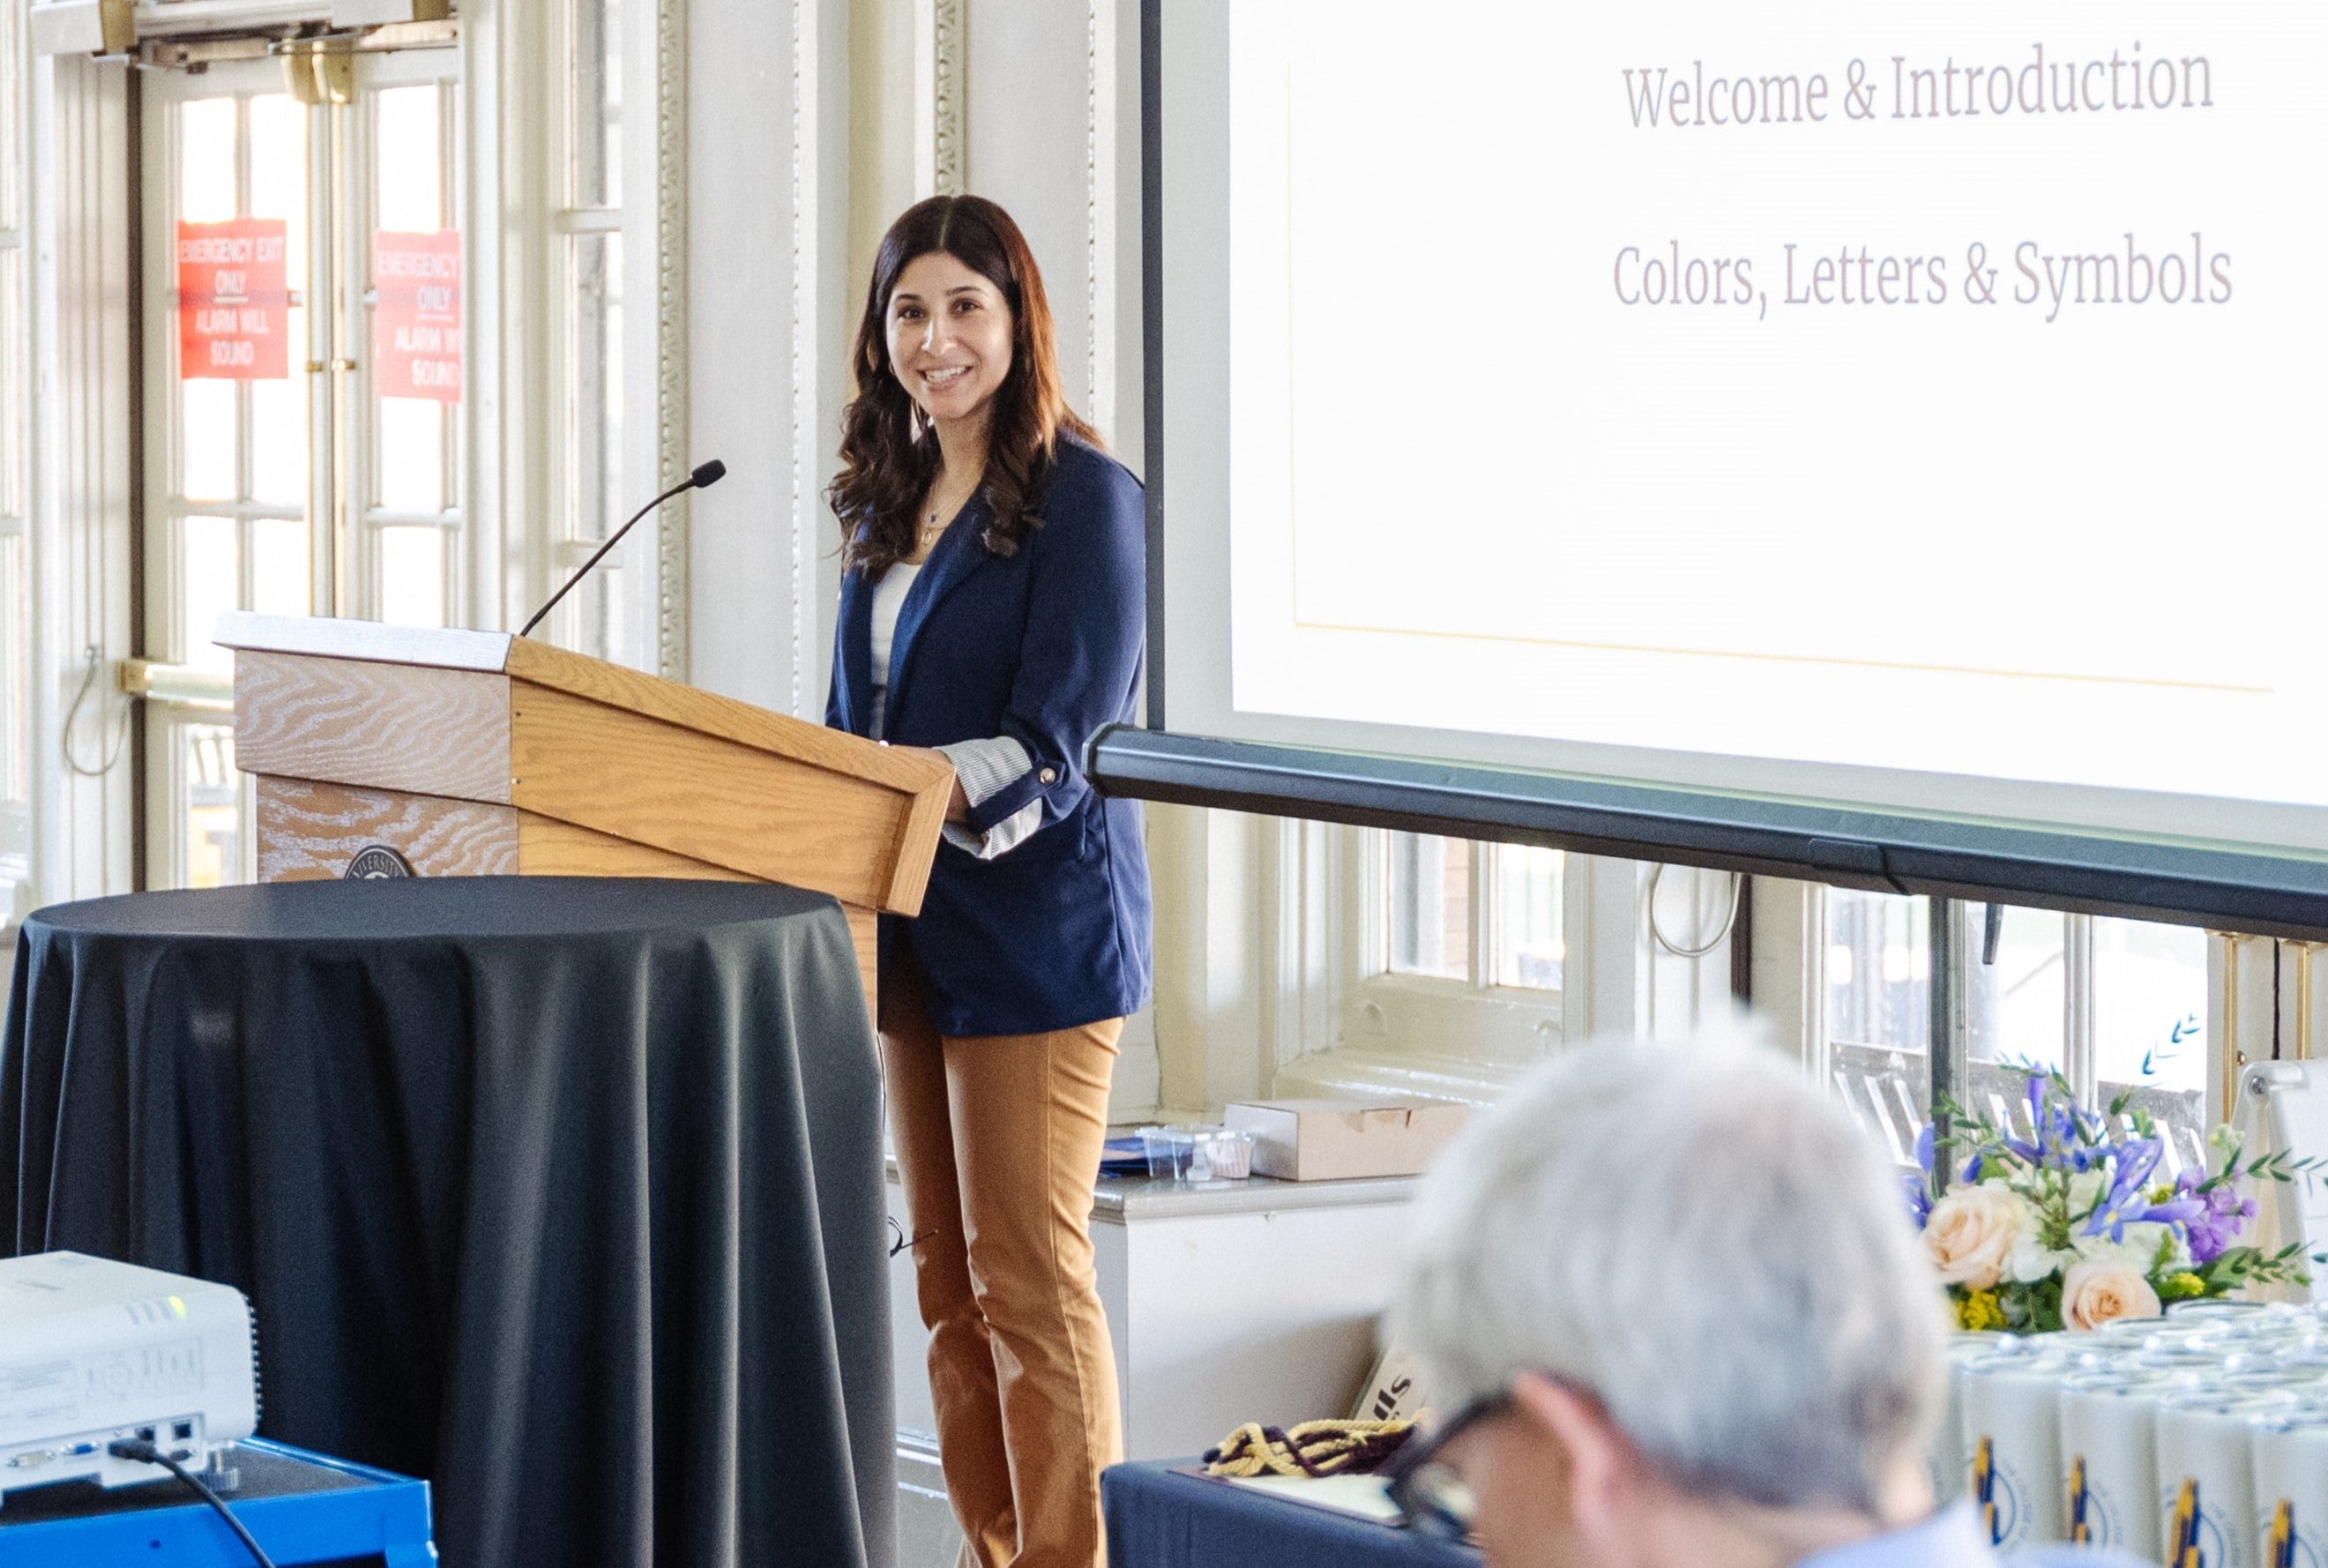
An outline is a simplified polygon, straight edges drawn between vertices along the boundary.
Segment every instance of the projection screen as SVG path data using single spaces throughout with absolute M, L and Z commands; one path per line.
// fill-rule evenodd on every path
M 1150 0 L 1146 15 L 1148 443 L 1152 530 L 1150 728 L 1103 739 L 1097 775 L 1126 792 L 1519 837 L 2090 906 L 2328 925 L 2328 697 L 2316 631 L 2328 559 L 2317 476 L 2328 324 L 2328 131 L 2313 87 L 2328 70 L 2328 10 L 2267 4 L 1649 0 L 1604 8 L 1516 0 Z

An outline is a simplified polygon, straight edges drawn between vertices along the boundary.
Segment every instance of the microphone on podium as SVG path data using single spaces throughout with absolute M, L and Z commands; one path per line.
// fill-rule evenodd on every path
M 709 487 L 726 475 L 724 462 L 715 459 L 698 465 L 686 480 L 653 498 L 613 534 L 522 627 L 518 636 L 529 635 L 565 596 L 580 582 L 640 520 L 673 497 L 687 491 Z

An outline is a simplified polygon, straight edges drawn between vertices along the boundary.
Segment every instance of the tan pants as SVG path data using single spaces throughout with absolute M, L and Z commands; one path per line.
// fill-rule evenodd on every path
M 1100 1469 L 1122 1459 L 1118 1389 L 1109 1331 L 1098 1295 L 1088 1221 L 1104 1137 L 1109 1087 L 1122 1019 L 1037 1035 L 943 1038 L 930 1026 L 913 977 L 885 978 L 881 1028 L 892 1122 L 911 1229 L 920 1315 L 931 1333 L 928 1365 L 943 1475 L 967 1543 L 964 1555 L 983 1568 L 1098 1568 L 1105 1562 L 1097 1485 Z

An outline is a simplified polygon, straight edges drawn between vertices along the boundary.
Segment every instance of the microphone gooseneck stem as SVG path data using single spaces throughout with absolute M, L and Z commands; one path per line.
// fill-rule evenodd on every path
M 676 495 L 699 486 L 699 477 L 692 475 L 651 500 L 600 546 L 597 549 L 525 624 L 518 634 L 523 636 L 530 634 L 574 587 L 577 585 L 641 519 Z

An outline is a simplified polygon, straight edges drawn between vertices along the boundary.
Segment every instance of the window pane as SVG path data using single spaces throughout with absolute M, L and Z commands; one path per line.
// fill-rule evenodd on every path
M 624 595 L 625 575 L 619 563 L 627 544 L 603 560 L 574 595 L 583 601 L 582 648 L 592 655 L 619 663 L 631 662 Z
M 312 587 L 309 527 L 304 521 L 258 520 L 250 523 L 252 609 L 268 615 L 305 615 L 310 613 Z
M 1392 972 L 1467 979 L 1469 975 L 1470 934 L 1470 871 L 1473 848 L 1468 840 L 1402 833 L 1388 834 L 1390 866 L 1388 883 L 1390 945 L 1389 962 Z
M 380 437 L 378 451 L 378 504 L 391 511 L 436 512 L 446 505 L 444 463 L 444 405 L 428 399 L 383 398 L 376 400 Z
M 1968 1065 L 2029 1063 L 2059 1071 L 2065 1060 L 2066 1011 L 2065 917 L 2059 914 L 2012 906 L 2004 907 L 1995 962 L 1984 962 L 1985 906 L 1968 905 L 1967 1009 Z
M 309 498 L 309 383 L 300 368 L 310 351 L 304 291 L 307 286 L 307 130 L 310 112 L 286 94 L 254 97 L 248 105 L 250 172 L 249 210 L 252 215 L 284 219 L 286 231 L 286 277 L 296 303 L 288 311 L 287 324 L 292 374 L 286 379 L 249 383 L 251 498 L 284 505 L 305 505 Z
M 307 144 L 308 112 L 286 94 L 271 94 L 249 99 L 250 178 L 249 212 L 253 216 L 284 219 L 286 226 L 286 276 L 295 292 L 304 286 L 306 261 Z
M 249 383 L 252 455 L 251 499 L 285 505 L 304 505 L 308 498 L 309 473 L 308 388 L 295 361 L 293 378 L 278 380 L 259 380 Z M 291 341 L 296 344 L 305 343 L 302 309 L 289 312 Z M 192 382 L 185 385 L 228 385 L 232 383 Z
M 574 497 L 568 538 L 603 540 L 624 521 L 625 489 L 623 474 L 622 250 L 619 234 L 574 235 L 569 240 L 570 290 L 569 363 L 573 379 L 569 405 Z
M 243 881 L 241 780 L 235 765 L 231 726 L 186 725 L 178 728 L 183 800 L 185 864 L 179 869 L 178 887 L 210 887 Z
M 1874 1129 L 1899 1160 L 1912 1160 L 1916 1131 L 1929 1117 L 1929 1013 L 1930 953 L 1928 905 L 1921 899 L 1836 888 L 1827 892 L 1826 1030 L 1835 1085 L 1856 1117 Z
M 378 530 L 380 551 L 380 620 L 394 624 L 434 627 L 445 624 L 445 571 L 443 530 L 433 527 L 386 527 Z
M 1496 857 L 1498 926 L 1496 984 L 1558 989 L 1565 951 L 1562 922 L 1562 854 L 1547 848 L 1501 845 Z
M 184 103 L 178 110 L 180 164 L 179 218 L 192 221 L 220 221 L 238 217 L 236 164 L 236 101 L 229 97 Z
M 571 0 L 573 23 L 572 99 L 573 187 L 570 204 L 580 207 L 607 207 L 620 204 L 620 90 L 621 76 L 619 42 L 621 0 Z
M 378 95 L 376 127 L 377 210 L 375 228 L 392 230 L 426 231 L 444 227 L 439 145 L 438 89 L 434 84 L 384 90 Z
M 2200 929 L 2097 917 L 2094 921 L 2094 1057 L 2101 1103 L 2106 1105 L 2124 1091 L 2162 1124 L 2173 1129 L 2175 1152 L 2183 1160 L 2201 1160 L 2209 1064 L 2209 937 Z
M 237 394 L 239 382 L 207 379 L 176 382 L 181 409 L 183 494 L 195 501 L 228 501 L 238 499 L 236 453 L 238 418 Z
M 211 641 L 221 615 L 239 607 L 239 563 L 236 525 L 232 520 L 220 517 L 187 517 L 180 522 L 181 634 L 184 662 L 225 672 L 232 671 L 231 653 Z

